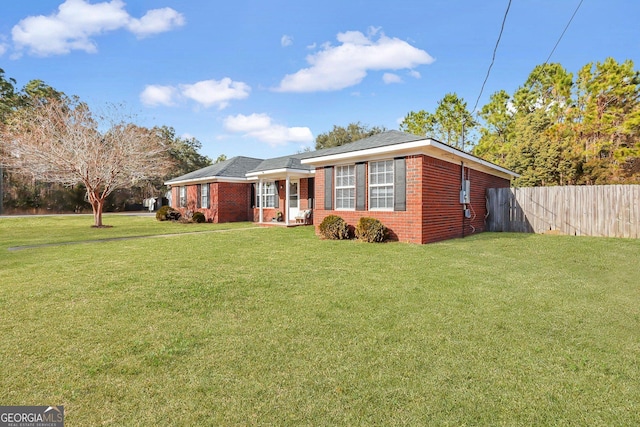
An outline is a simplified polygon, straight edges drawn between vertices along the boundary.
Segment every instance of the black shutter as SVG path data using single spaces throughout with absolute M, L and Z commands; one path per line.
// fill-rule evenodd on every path
M 275 189 L 275 194 L 274 199 L 275 197 L 274 206 L 275 208 L 279 208 L 279 181 L 274 181 Z
M 315 190 L 315 185 L 314 178 L 308 178 L 308 209 L 313 209 L 315 208 L 314 204 Z
M 200 208 L 201 206 L 201 184 L 197 184 L 196 187 L 196 208 Z
M 356 171 L 355 170 L 356 187 L 355 192 L 356 194 L 355 209 L 359 211 L 365 210 L 366 203 L 366 172 L 365 163 L 358 163 L 355 165 Z
M 333 198 L 333 167 L 325 167 L 324 170 L 325 175 L 324 190 L 324 210 L 333 210 L 333 203 L 332 205 Z
M 404 157 L 394 159 L 394 211 L 406 211 L 406 162 Z

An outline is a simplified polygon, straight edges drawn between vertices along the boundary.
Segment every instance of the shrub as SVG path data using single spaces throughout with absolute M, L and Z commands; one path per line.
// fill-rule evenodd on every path
M 371 243 L 384 241 L 386 237 L 386 228 L 378 219 L 367 217 L 361 217 L 356 225 L 355 232 L 356 237 L 360 240 Z
M 203 213 L 198 211 L 199 212 L 194 212 L 192 216 L 192 221 L 198 223 L 202 223 L 206 222 L 206 218 L 204 214 Z
M 349 228 L 346 222 L 340 217 L 336 215 L 327 215 L 319 226 L 320 233 L 324 238 L 334 240 L 340 240 L 349 238 Z
M 160 207 L 156 213 L 156 219 L 159 221 L 171 220 L 174 221 L 179 219 L 181 215 L 180 212 L 174 209 L 167 205 Z
M 159 221 L 163 221 L 167 220 L 167 215 L 168 211 L 172 209 L 170 206 L 166 205 L 159 208 L 156 213 L 156 219 Z
M 181 218 L 181 214 L 178 210 L 172 209 L 167 213 L 167 219 L 173 221 L 177 221 Z

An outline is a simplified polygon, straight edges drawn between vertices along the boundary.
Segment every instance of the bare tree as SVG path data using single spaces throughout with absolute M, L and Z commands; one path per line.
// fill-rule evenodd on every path
M 116 189 L 128 187 L 140 181 L 163 175 L 169 163 L 166 156 L 167 148 L 154 131 L 129 123 L 131 117 L 124 114 L 122 106 L 111 106 L 101 115 L 94 115 L 85 103 L 68 99 L 59 100 L 49 99 L 38 102 L 35 106 L 20 109 L 10 116 L 0 132 L 0 149 L 3 153 L 2 162 L 19 172 L 31 174 L 35 179 L 71 186 L 81 183 L 86 187 L 88 201 L 92 204 L 95 227 L 102 227 L 102 213 L 106 198 Z

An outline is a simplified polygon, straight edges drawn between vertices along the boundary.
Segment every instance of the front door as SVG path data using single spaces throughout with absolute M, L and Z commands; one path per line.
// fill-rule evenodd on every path
M 294 221 L 299 212 L 299 180 L 291 180 L 289 186 L 289 210 L 287 219 L 292 222 Z

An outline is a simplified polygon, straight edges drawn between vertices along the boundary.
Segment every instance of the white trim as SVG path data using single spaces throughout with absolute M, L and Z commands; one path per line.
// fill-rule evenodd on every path
M 264 222 L 263 209 L 264 204 L 263 195 L 263 182 L 261 178 L 258 183 L 258 191 L 257 200 L 259 207 L 259 223 L 263 223 Z
M 276 169 L 253 172 L 247 173 L 246 176 L 248 180 L 254 180 L 259 177 L 278 176 L 283 176 L 281 175 L 290 176 L 296 176 L 297 173 L 302 177 L 310 176 L 315 174 L 315 170 L 300 169 L 284 168 Z
M 356 196 L 357 182 L 356 183 L 357 176 L 356 165 L 351 163 L 350 164 L 340 165 L 334 167 L 333 185 L 333 194 L 335 206 L 335 210 L 354 211 L 356 207 L 356 203 L 357 195 Z M 342 207 L 338 208 L 338 190 L 350 190 L 351 188 L 353 191 L 353 208 L 349 207 Z M 338 186 L 338 169 L 348 168 L 353 167 L 353 185 L 346 185 Z M 345 201 L 345 198 L 340 199 Z M 347 199 L 351 201 L 351 198 Z
M 286 224 L 289 225 L 290 215 L 289 216 L 290 207 L 290 203 L 289 199 L 290 195 L 290 179 L 289 175 L 286 176 L 285 189 L 285 204 L 286 220 Z
M 226 182 L 229 183 L 246 183 L 250 181 L 246 178 L 234 178 L 211 176 L 213 177 L 207 177 L 194 179 L 190 179 L 178 181 L 167 181 L 163 184 L 169 186 L 192 185 L 206 183 Z
M 393 159 L 388 159 L 384 160 L 373 160 L 366 163 L 367 167 L 367 184 L 366 188 L 367 192 L 367 204 L 368 210 L 373 211 L 394 211 L 395 193 L 395 165 Z M 372 184 L 371 179 L 372 172 L 371 171 L 371 163 L 384 163 L 388 162 L 392 165 L 391 166 L 392 179 L 390 184 L 386 182 L 383 184 Z M 371 208 L 371 193 L 372 188 L 386 188 L 390 186 L 392 191 L 391 196 L 391 207 L 381 207 Z M 376 172 L 377 175 L 381 175 L 379 174 Z
M 509 170 L 489 162 L 467 153 L 461 151 L 432 139 L 421 140 L 391 145 L 330 155 L 309 158 L 300 160 L 302 164 L 308 164 L 317 167 L 329 165 L 336 165 L 342 162 L 349 162 L 381 160 L 390 156 L 395 157 L 420 154 L 426 155 L 457 164 L 462 160 L 464 160 L 473 165 L 479 166 L 481 170 L 487 170 L 492 171 L 499 176 L 505 175 L 509 178 L 521 176 Z

